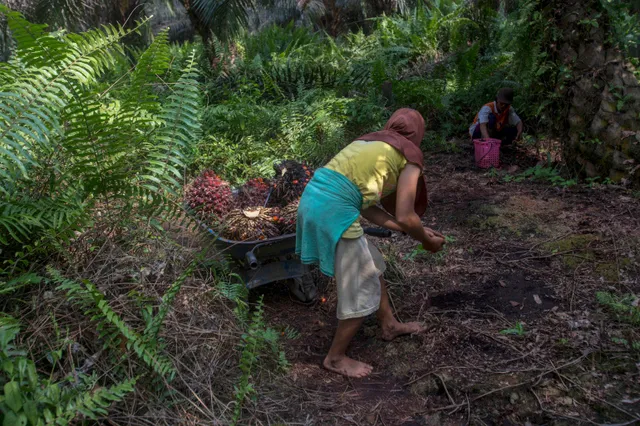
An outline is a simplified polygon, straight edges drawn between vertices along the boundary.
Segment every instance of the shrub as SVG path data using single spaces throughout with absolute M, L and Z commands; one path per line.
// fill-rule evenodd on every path
M 115 402 L 120 401 L 129 393 L 133 391 L 136 383 L 135 379 L 125 380 L 110 387 L 98 386 L 98 377 L 94 375 L 87 375 L 80 372 L 74 377 L 66 377 L 59 381 L 39 376 L 35 364 L 27 355 L 26 351 L 18 346 L 15 341 L 21 327 L 17 320 L 4 314 L 0 314 L 0 379 L 4 384 L 0 389 L 0 418 L 4 425 L 32 425 L 55 424 L 66 425 L 82 419 L 90 419 L 94 420 L 107 415 L 107 409 Z

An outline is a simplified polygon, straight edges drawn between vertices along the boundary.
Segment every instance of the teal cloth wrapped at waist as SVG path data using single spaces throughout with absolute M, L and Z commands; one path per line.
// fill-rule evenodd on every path
M 330 277 L 334 276 L 335 253 L 337 245 L 344 232 L 359 218 L 362 204 L 362 195 L 357 186 L 346 177 L 338 172 L 325 168 L 318 169 L 305 189 L 299 203 L 297 218 L 296 241 L 296 253 L 304 264 L 318 264 L 322 273 Z

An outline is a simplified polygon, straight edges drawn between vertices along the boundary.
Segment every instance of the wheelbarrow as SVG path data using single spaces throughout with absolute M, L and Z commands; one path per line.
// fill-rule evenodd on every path
M 301 263 L 295 253 L 296 239 L 296 233 L 284 235 L 263 240 L 249 241 L 237 241 L 221 238 L 215 231 L 200 223 L 215 239 L 213 244 L 216 249 L 230 257 L 233 261 L 232 270 L 240 276 L 248 289 L 252 289 L 267 284 L 278 281 L 287 281 L 290 290 L 295 297 L 303 302 L 310 302 L 316 299 L 318 291 L 318 287 L 313 278 L 310 267 Z M 391 231 L 380 228 L 364 228 L 365 234 L 382 238 L 391 236 Z

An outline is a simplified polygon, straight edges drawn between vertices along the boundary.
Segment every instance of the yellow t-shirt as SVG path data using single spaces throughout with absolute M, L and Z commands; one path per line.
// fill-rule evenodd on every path
M 403 154 L 387 143 L 379 141 L 354 141 L 337 154 L 325 167 L 340 173 L 346 177 L 358 187 L 363 197 L 362 210 L 377 204 L 381 199 L 395 191 L 400 174 L 407 162 Z M 358 219 L 343 233 L 342 238 L 358 238 L 363 235 L 363 230 Z

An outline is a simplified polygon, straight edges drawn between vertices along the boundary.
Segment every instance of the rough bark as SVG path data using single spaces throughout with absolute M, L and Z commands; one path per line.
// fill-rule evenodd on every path
M 565 158 L 569 164 L 588 176 L 608 177 L 614 181 L 627 180 L 640 186 L 640 86 L 633 69 L 620 50 L 610 43 L 608 38 L 610 25 L 606 13 L 598 0 L 553 0 L 546 10 L 547 14 L 552 9 L 552 20 L 559 33 L 557 46 L 552 46 L 556 59 L 572 73 L 566 88 L 559 88 L 568 106 L 566 111 Z

